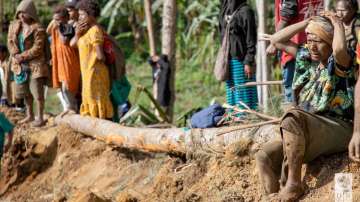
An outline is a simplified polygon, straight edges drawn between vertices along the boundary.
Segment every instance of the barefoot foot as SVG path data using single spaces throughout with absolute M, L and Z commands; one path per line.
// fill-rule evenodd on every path
M 292 202 L 298 200 L 304 193 L 304 189 L 301 184 L 297 185 L 291 184 L 288 183 L 284 188 L 283 187 L 279 193 L 279 196 L 282 202 Z
M 19 124 L 23 124 L 28 123 L 34 121 L 34 117 L 32 116 L 27 116 L 27 117 L 23 119 L 20 121 L 19 120 Z

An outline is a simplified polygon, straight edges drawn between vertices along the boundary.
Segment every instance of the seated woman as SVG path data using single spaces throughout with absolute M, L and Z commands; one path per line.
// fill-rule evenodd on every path
M 78 4 L 79 14 L 79 21 L 76 27 L 76 34 L 69 44 L 72 46 L 78 46 L 80 59 L 80 64 L 82 80 L 82 103 L 80 109 L 80 114 L 105 119 L 111 119 L 113 116 L 113 107 L 110 98 L 110 81 L 109 70 L 105 63 L 105 57 L 103 47 L 104 39 L 103 32 L 100 26 L 97 24 L 96 19 L 100 14 L 100 7 L 96 0 L 83 0 Z
M 354 50 L 348 50 L 343 25 L 340 19 L 333 13 L 324 13 L 326 17 L 314 17 L 286 28 L 271 36 L 264 34 L 264 39 L 270 40 L 274 46 L 296 57 L 296 67 L 293 86 L 296 99 L 296 107 L 285 114 L 280 124 L 281 137 L 277 138 L 265 144 L 261 150 L 256 154 L 256 162 L 259 176 L 267 194 L 274 193 L 280 191 L 279 196 L 282 201 L 293 201 L 299 198 L 304 192 L 301 182 L 301 168 L 303 163 L 309 162 L 322 155 L 330 154 L 345 151 L 352 137 L 353 102 L 354 104 L 353 91 L 355 85 L 354 72 Z M 307 34 L 307 44 L 300 46 L 294 44 L 289 40 L 297 33 L 305 30 Z

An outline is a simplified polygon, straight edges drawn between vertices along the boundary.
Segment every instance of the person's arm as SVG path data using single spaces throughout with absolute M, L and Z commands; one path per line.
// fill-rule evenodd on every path
M 96 45 L 95 47 L 96 51 L 97 59 L 100 61 L 104 62 L 105 60 L 105 56 L 103 48 L 101 45 Z
M 75 25 L 75 35 L 70 41 L 70 46 L 75 48 L 76 46 L 77 48 L 77 43 L 80 38 L 85 34 L 88 29 L 88 25 L 85 23 L 80 23 Z
M 70 39 L 67 37 L 63 36 L 63 34 L 59 31 L 61 30 L 57 30 L 59 33 L 60 39 L 63 44 L 68 45 L 70 43 Z
M 56 28 L 56 24 L 55 20 L 52 20 L 49 24 L 46 30 L 46 33 L 50 35 L 52 32 L 52 30 Z
M 254 72 L 255 72 L 254 67 L 256 51 L 257 37 L 257 30 L 255 18 L 255 15 L 253 11 L 249 9 L 245 15 L 245 20 L 244 18 L 245 23 L 246 41 L 246 52 L 244 60 L 245 69 L 245 73 L 248 75 L 249 79 Z
M 334 27 L 334 35 L 332 47 L 333 51 L 333 55 L 336 62 L 338 64 L 344 67 L 348 67 L 352 66 L 350 64 L 352 59 L 348 52 L 347 46 L 345 33 L 343 24 L 340 19 L 334 16 L 330 17 L 329 17 Z
M 15 32 L 16 26 L 20 26 L 18 24 L 12 23 L 11 23 L 9 27 L 9 30 L 7 44 L 10 55 L 13 56 L 19 53 L 20 51 L 16 42 L 16 37 L 17 37 Z
M 348 151 L 349 149 L 349 158 L 354 161 L 356 162 L 360 162 L 360 81 L 358 80 L 356 85 L 355 88 L 355 95 L 354 99 L 355 105 L 354 124 L 354 128 L 352 138 L 349 144 Z
M 76 33 L 75 35 L 70 41 L 70 46 L 74 48 L 77 47 L 77 43 L 80 37 L 80 35 L 79 37 Z
M 35 30 L 34 33 L 34 41 L 33 46 L 29 49 L 18 55 L 21 57 L 21 61 L 20 62 L 32 60 L 34 58 L 35 58 L 44 53 L 44 50 L 45 40 L 47 40 L 46 36 L 46 32 L 44 28 L 40 28 L 40 27 Z
M 269 35 L 269 39 L 274 46 L 278 49 L 287 53 L 294 56 L 296 55 L 298 49 L 298 45 L 292 42 L 291 43 L 291 38 L 296 35 L 296 34 L 305 30 L 307 26 L 310 21 L 310 19 L 306 19 L 306 20 L 300 22 L 289 26 L 281 30 L 270 36 Z

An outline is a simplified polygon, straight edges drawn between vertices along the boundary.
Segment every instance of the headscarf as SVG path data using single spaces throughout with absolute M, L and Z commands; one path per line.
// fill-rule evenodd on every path
M 37 11 L 35 5 L 32 0 L 23 0 L 18 6 L 16 11 L 16 15 L 15 16 L 17 20 L 20 12 L 26 13 L 27 14 L 36 22 L 40 21 L 39 20 L 37 13 Z
M 232 14 L 240 7 L 247 2 L 245 1 L 247 0 L 221 0 L 221 11 L 220 9 L 221 17 L 224 19 L 226 15 L 230 15 Z
M 319 37 L 320 39 L 324 41 L 331 46 L 333 41 L 334 29 L 331 23 L 327 18 L 321 17 L 316 17 L 310 21 L 306 29 L 306 33 L 310 33 L 315 35 Z

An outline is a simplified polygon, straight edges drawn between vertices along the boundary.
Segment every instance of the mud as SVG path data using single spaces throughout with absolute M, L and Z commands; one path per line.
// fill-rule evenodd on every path
M 111 201 L 126 202 L 149 201 L 161 201 L 197 202 L 214 201 L 224 202 L 233 201 L 270 201 L 270 198 L 264 197 L 256 175 L 255 165 L 251 153 L 252 143 L 245 139 L 227 148 L 225 154 L 213 152 L 204 152 L 188 153 L 186 158 L 143 152 L 121 148 L 110 147 L 104 143 L 81 135 L 64 126 L 54 126 L 51 116 L 48 125 L 41 129 L 34 129 L 27 125 L 16 126 L 14 145 L 8 154 L 2 159 L 2 170 L 0 184 L 0 201 L 23 202 L 29 201 L 40 202 L 66 201 L 75 202 L 96 202 Z M 310 165 L 304 167 L 307 190 L 306 194 L 300 201 L 334 201 L 333 184 L 334 174 L 340 172 L 353 172 L 354 201 L 360 201 L 360 169 L 358 165 L 349 162 L 346 153 L 318 159 Z M 4 111 L 15 124 L 23 115 L 10 111 Z M 271 198 L 276 202 L 276 195 Z

